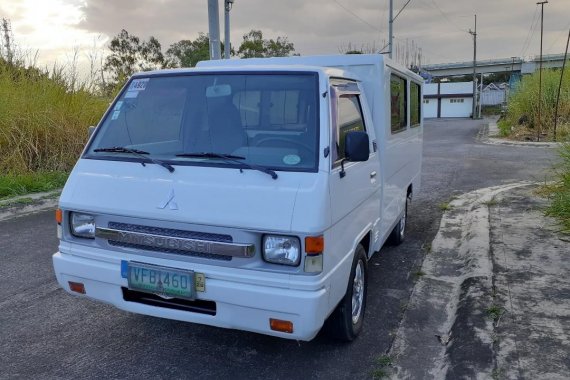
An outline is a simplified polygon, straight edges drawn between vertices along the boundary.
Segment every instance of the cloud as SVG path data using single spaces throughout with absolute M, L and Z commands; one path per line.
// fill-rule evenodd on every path
M 473 28 L 473 14 L 478 13 L 478 56 L 482 59 L 519 56 L 538 8 L 535 0 L 481 0 L 475 1 L 459 0 L 412 0 L 394 23 L 395 40 L 402 46 L 412 41 L 422 48 L 424 57 L 430 62 L 464 61 L 472 59 L 472 38 L 468 31 Z M 252 29 L 261 29 L 266 37 L 287 36 L 299 53 L 304 55 L 338 53 L 339 48 L 350 43 L 357 46 L 375 46 L 380 48 L 387 39 L 388 20 L 387 1 L 369 0 L 272 0 L 236 0 L 231 15 L 233 45 L 239 45 L 243 35 Z M 52 42 L 60 40 L 70 45 L 73 37 L 103 35 L 111 37 L 119 33 L 121 29 L 145 39 L 152 35 L 159 40 L 165 49 L 171 44 L 182 39 L 194 39 L 200 32 L 208 32 L 207 0 L 42 0 L 41 4 L 47 3 L 60 4 L 45 15 L 54 18 L 61 9 L 73 9 L 73 23 L 67 23 L 67 29 L 59 31 L 67 36 L 54 37 L 42 22 L 37 20 L 17 25 L 28 37 L 32 36 L 53 49 L 58 49 Z M 562 52 L 565 45 L 564 33 L 570 26 L 568 18 L 568 0 L 553 0 L 545 6 L 545 52 Z M 25 18 L 29 3 L 39 3 L 31 0 L 0 0 L 0 16 L 7 13 L 15 26 L 19 17 Z M 534 29 L 526 54 L 538 54 L 539 27 Z M 223 37 L 223 0 L 219 0 L 221 29 Z M 395 0 L 395 11 L 399 10 L 407 0 Z M 63 16 L 59 23 L 67 22 Z

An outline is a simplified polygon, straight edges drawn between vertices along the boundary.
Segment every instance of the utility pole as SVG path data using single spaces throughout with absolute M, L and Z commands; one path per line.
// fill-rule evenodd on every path
M 208 8 L 209 30 L 209 41 L 210 59 L 216 60 L 221 58 L 220 39 L 219 11 L 218 0 L 208 0 Z
M 558 118 L 558 113 L 560 97 L 561 89 L 563 81 L 564 74 L 566 63 L 568 56 L 568 50 L 570 43 L 570 30 L 569 30 L 566 47 L 564 57 L 560 80 L 557 97 L 556 104 L 555 112 L 554 125 L 554 141 L 556 141 L 556 137 Z
M 469 29 L 469 33 L 473 36 L 474 47 L 473 66 L 473 97 L 472 118 L 476 120 L 477 100 L 477 87 L 476 83 L 477 79 L 476 74 L 476 69 L 477 37 L 477 14 L 475 17 L 474 31 L 470 30 Z
M 230 56 L 230 11 L 232 8 L 234 1 L 235 0 L 225 0 L 225 26 L 224 49 L 224 58 L 229 60 Z
M 541 119 L 542 97 L 542 71 L 543 49 L 543 24 L 544 8 L 544 4 L 546 4 L 549 2 L 547 0 L 536 3 L 541 6 L 541 27 L 540 50 L 539 73 L 539 92 L 538 103 L 539 101 L 538 108 L 538 120 L 537 137 L 537 141 L 540 141 L 541 127 Z
M 394 23 L 393 16 L 393 0 L 390 0 L 389 7 L 389 58 L 392 59 L 393 57 L 393 21 Z

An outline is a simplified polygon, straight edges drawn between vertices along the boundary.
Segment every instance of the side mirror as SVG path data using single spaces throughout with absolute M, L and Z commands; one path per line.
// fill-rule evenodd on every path
M 90 139 L 94 132 L 96 128 L 95 126 L 89 126 L 88 129 L 88 140 Z
M 345 136 L 345 156 L 347 161 L 358 162 L 367 161 L 369 157 L 370 152 L 369 147 L 369 137 L 367 133 L 362 131 L 350 131 Z
M 360 162 L 367 161 L 369 157 L 370 152 L 369 145 L 369 137 L 367 133 L 362 131 L 350 131 L 345 136 L 345 156 L 346 158 L 341 161 L 341 168 L 340 177 L 342 178 L 346 176 L 346 173 L 344 169 L 344 161 L 355 162 Z

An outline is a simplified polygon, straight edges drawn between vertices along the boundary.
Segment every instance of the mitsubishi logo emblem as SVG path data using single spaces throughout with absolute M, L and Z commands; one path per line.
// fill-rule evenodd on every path
M 178 210 L 178 206 L 174 199 L 175 198 L 175 194 L 173 189 L 171 189 L 169 194 L 166 200 L 158 205 L 157 208 L 161 209 L 165 209 L 167 206 L 172 210 Z

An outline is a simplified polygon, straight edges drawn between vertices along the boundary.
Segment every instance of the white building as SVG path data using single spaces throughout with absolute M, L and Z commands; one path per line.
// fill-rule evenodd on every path
M 424 99 L 423 110 L 425 118 L 451 118 L 455 117 L 462 118 L 466 118 L 471 116 L 473 103 L 473 82 L 451 82 L 449 83 L 432 83 L 424 85 Z

